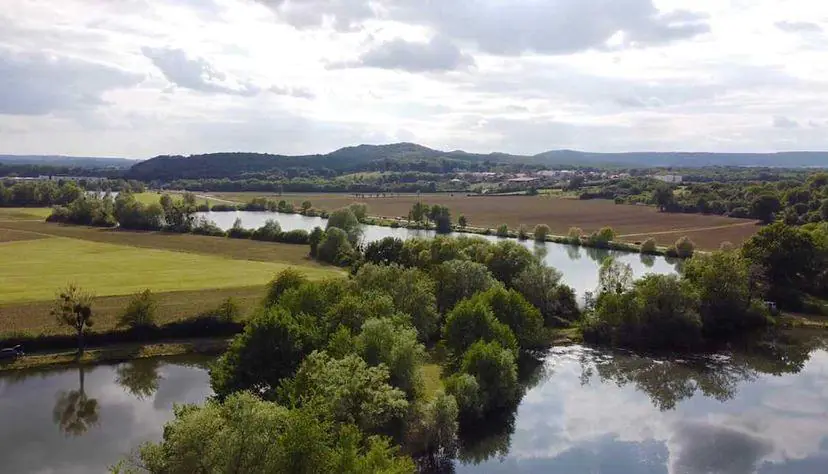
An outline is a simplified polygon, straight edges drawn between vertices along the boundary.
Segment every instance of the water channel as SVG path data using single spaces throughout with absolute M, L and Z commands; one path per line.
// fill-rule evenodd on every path
M 774 346 L 749 354 L 723 354 L 688 360 L 660 360 L 574 346 L 553 348 L 525 379 L 527 391 L 513 418 L 496 424 L 478 439 L 464 439 L 453 468 L 458 473 L 597 473 L 722 474 L 773 473 L 824 474 L 828 465 L 828 356 L 826 341 L 810 334 L 794 345 Z M 12 473 L 101 473 L 144 441 L 161 439 L 163 424 L 173 417 L 173 403 L 200 403 L 211 393 L 205 359 L 172 358 L 84 368 L 69 367 L 43 372 L 0 373 L 0 471 Z
M 527 248 L 542 255 L 546 264 L 559 270 L 563 276 L 563 282 L 574 288 L 578 294 L 594 290 L 598 283 L 598 269 L 605 258 L 611 256 L 631 266 L 635 276 L 641 276 L 647 273 L 667 274 L 675 272 L 677 263 L 671 263 L 662 257 L 576 246 L 548 242 L 538 243 L 530 240 L 522 242 Z M 231 229 L 236 219 L 241 219 L 242 226 L 250 229 L 259 228 L 269 219 L 277 220 L 283 231 L 300 229 L 310 231 L 315 227 L 325 228 L 327 220 L 320 217 L 308 217 L 297 214 L 288 214 L 273 212 L 236 211 L 238 212 L 220 212 L 198 213 L 198 217 L 208 219 L 224 230 Z M 363 225 L 363 241 L 370 242 L 391 236 L 406 239 L 417 237 L 430 238 L 436 235 L 435 231 L 388 227 L 372 225 Z M 493 241 L 504 240 L 498 237 L 467 234 L 453 234 L 457 235 L 468 235 Z

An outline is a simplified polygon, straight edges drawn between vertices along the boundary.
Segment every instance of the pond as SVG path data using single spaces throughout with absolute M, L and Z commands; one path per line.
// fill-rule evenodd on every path
M 669 274 L 677 271 L 677 263 L 671 263 L 662 257 L 560 244 L 551 242 L 537 243 L 531 240 L 520 242 L 531 250 L 542 255 L 546 264 L 559 270 L 563 275 L 562 281 L 572 287 L 581 295 L 586 291 L 592 291 L 598 286 L 598 269 L 605 258 L 611 256 L 624 263 L 629 263 L 635 276 L 641 276 L 647 273 Z M 252 229 L 261 227 L 269 218 L 278 221 L 283 231 L 300 229 L 311 231 L 315 226 L 325 228 L 327 220 L 320 217 L 308 217 L 297 214 L 288 214 L 272 212 L 236 211 L 238 212 L 213 212 L 197 213 L 197 216 L 208 219 L 224 230 L 230 229 L 237 218 L 241 220 L 243 227 Z M 419 230 L 371 225 L 364 225 L 364 242 L 371 242 L 390 236 L 405 239 L 417 237 L 433 238 L 437 233 L 430 230 Z M 494 236 L 481 236 L 470 234 L 456 234 L 482 238 L 492 241 L 505 240 Z
M 724 354 L 688 360 L 659 360 L 574 346 L 553 348 L 523 379 L 528 391 L 514 414 L 463 441 L 451 469 L 458 473 L 541 473 L 552 472 L 701 474 L 791 473 L 824 474 L 828 465 L 828 353 L 824 339 L 809 336 L 796 344 L 767 346 L 751 353 Z M 119 365 L 0 374 L 0 456 L 3 472 L 45 472 L 78 473 L 101 472 L 143 442 L 161 438 L 164 423 L 172 418 L 173 403 L 200 403 L 211 393 L 204 359 L 141 360 Z

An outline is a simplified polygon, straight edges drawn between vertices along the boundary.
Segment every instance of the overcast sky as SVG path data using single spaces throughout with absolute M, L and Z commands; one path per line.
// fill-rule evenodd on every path
M 411 141 L 440 149 L 533 154 L 552 149 L 569 148 L 593 151 L 759 151 L 828 150 L 828 1 L 811 0 L 0 0 L 0 153 L 143 157 L 223 151 L 251 151 L 294 154 L 323 153 L 343 146 Z

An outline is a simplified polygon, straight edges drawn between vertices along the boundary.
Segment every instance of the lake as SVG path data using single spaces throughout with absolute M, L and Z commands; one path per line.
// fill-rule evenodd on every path
M 667 274 L 677 272 L 677 263 L 670 263 L 664 257 L 560 244 L 549 242 L 538 243 L 530 240 L 520 242 L 532 251 L 540 254 L 547 265 L 555 268 L 563 273 L 563 282 L 572 287 L 581 296 L 586 291 L 594 291 L 598 284 L 598 270 L 605 257 L 612 256 L 621 262 L 629 264 L 637 277 L 648 273 Z M 212 221 L 223 230 L 229 230 L 237 219 L 241 219 L 242 226 L 250 229 L 259 228 L 269 219 L 277 220 L 283 231 L 300 229 L 310 231 L 315 227 L 325 228 L 327 220 L 320 217 L 308 217 L 297 214 L 288 214 L 273 212 L 236 211 L 238 212 L 213 212 L 197 213 L 196 215 Z M 431 238 L 437 234 L 431 230 L 420 230 L 369 225 L 363 225 L 365 243 L 391 236 L 406 239 L 417 237 Z M 452 235 L 464 235 L 481 238 L 491 241 L 506 240 L 495 236 L 486 236 L 456 233 Z
M 523 378 L 528 390 L 514 416 L 469 439 L 464 439 L 454 469 L 458 473 L 628 473 L 699 474 L 703 473 L 824 474 L 828 465 L 828 353 L 825 341 L 811 335 L 796 345 L 770 346 L 750 354 L 727 354 L 687 360 L 660 360 L 574 346 L 552 348 L 538 366 Z M 100 473 L 144 441 L 161 439 L 163 424 L 172 418 L 173 403 L 200 403 L 211 394 L 205 358 L 174 358 L 136 361 L 125 364 L 34 372 L 0 373 L 0 457 L 3 473 Z

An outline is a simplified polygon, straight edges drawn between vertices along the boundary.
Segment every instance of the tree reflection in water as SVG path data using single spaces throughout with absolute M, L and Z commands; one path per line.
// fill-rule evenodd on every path
M 87 396 L 84 386 L 84 367 L 78 366 L 79 386 L 78 390 L 62 391 L 57 394 L 57 400 L 53 412 L 53 420 L 61 432 L 68 436 L 80 436 L 87 432 L 89 428 L 98 424 L 99 418 L 99 406 L 97 400 Z
M 151 397 L 158 389 L 161 378 L 159 371 L 161 364 L 161 359 L 139 359 L 120 365 L 116 370 L 116 382 L 124 388 L 127 392 L 140 399 L 145 399 Z
M 824 341 L 817 337 L 798 338 L 788 335 L 765 341 L 731 353 L 689 358 L 661 359 L 622 353 L 604 353 L 586 350 L 580 356 L 582 370 L 581 381 L 585 386 L 596 373 L 602 383 L 612 382 L 621 387 L 631 384 L 638 390 L 648 395 L 655 406 L 663 411 L 674 409 L 678 403 L 694 396 L 697 392 L 720 401 L 726 401 L 734 397 L 740 384 L 754 380 L 761 374 L 779 375 L 797 373 L 803 368 L 813 350 L 824 345 Z
M 581 247 L 574 245 L 565 245 L 565 249 L 568 257 L 571 260 L 579 260 L 581 257 Z
M 652 268 L 655 264 L 656 260 L 656 256 L 655 255 L 647 254 L 642 254 L 644 253 L 640 254 L 640 260 L 643 265 L 648 268 Z

